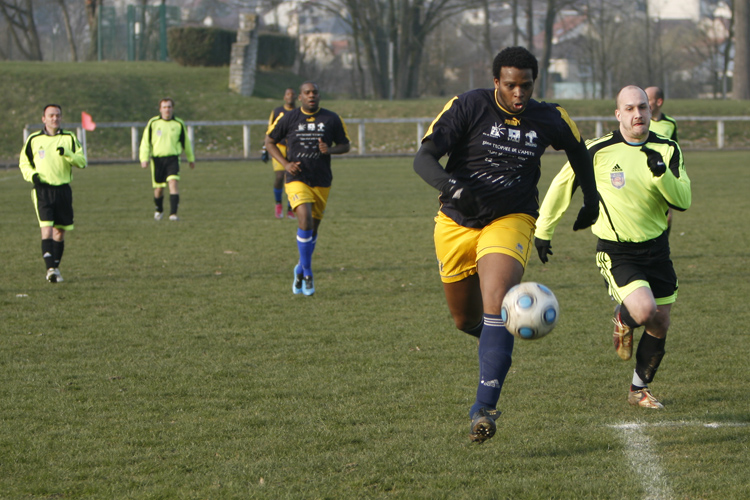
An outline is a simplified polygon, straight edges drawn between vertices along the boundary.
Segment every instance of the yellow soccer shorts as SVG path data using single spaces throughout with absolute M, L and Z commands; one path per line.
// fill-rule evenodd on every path
M 284 167 L 275 159 L 272 156 L 272 164 L 274 172 L 281 171 L 285 171 Z M 283 156 L 286 157 L 286 146 L 277 144 L 277 146 Z
M 487 254 L 498 253 L 514 257 L 525 268 L 531 251 L 536 218 L 525 214 L 512 214 L 497 219 L 483 228 L 468 228 L 458 224 L 441 212 L 437 212 L 434 234 L 435 248 L 442 282 L 447 283 L 457 282 L 477 272 L 477 261 Z
M 290 206 L 295 209 L 300 205 L 306 203 L 312 203 L 312 217 L 322 221 L 331 187 L 312 187 L 302 182 L 294 181 L 285 184 L 286 191 Z

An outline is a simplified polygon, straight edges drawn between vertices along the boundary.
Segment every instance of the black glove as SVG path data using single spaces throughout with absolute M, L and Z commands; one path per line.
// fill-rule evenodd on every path
M 267 150 L 263 149 L 261 156 L 261 160 L 265 163 L 267 163 L 269 160 L 270 156 Z
M 35 188 L 41 186 L 45 184 L 40 180 L 40 177 L 38 173 L 34 173 L 32 177 L 32 182 Z
M 548 263 L 548 255 L 553 255 L 553 252 L 551 250 L 551 241 L 538 238 L 535 237 L 534 242 L 536 248 L 540 259 L 542 263 Z
M 462 214 L 468 217 L 476 215 L 479 211 L 479 205 L 473 193 L 461 182 L 451 178 L 446 188 L 446 193 L 449 197 L 453 206 Z
M 654 177 L 659 177 L 665 173 L 666 169 L 666 165 L 661 154 L 649 148 L 648 149 L 645 145 L 641 147 L 641 151 L 647 155 L 647 163 L 650 170 L 651 170 Z
M 60 156 L 64 156 L 65 152 L 65 151 L 64 147 L 58 147 L 57 150 Z
M 599 208 L 598 204 L 591 203 L 587 204 L 585 202 L 579 211 L 577 218 L 573 226 L 573 230 L 576 231 L 587 228 L 594 224 L 598 218 L 599 214 Z

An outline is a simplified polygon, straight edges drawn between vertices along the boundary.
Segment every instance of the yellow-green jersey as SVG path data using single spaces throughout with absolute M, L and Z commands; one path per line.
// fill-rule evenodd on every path
M 188 162 L 194 162 L 195 158 L 188 135 L 186 125 L 181 119 L 174 117 L 169 120 L 164 120 L 159 115 L 150 119 L 144 131 L 140 146 L 139 154 L 141 163 L 149 160 L 151 156 L 158 157 L 179 156 L 184 151 Z
M 667 213 L 669 206 L 682 212 L 691 205 L 691 184 L 685 170 L 681 150 L 676 142 L 650 132 L 645 143 L 633 144 L 626 142 L 618 130 L 586 143 L 593 161 L 596 184 L 600 197 L 600 212 L 598 220 L 592 227 L 592 232 L 602 240 L 638 243 L 655 239 L 667 229 Z M 551 240 L 556 226 L 569 204 L 577 185 L 575 174 L 568 162 L 553 180 L 540 208 L 540 215 L 537 221 L 536 238 Z M 667 168 L 663 175 L 655 176 L 648 165 L 648 156 L 641 150 L 644 146 L 660 154 Z
M 678 143 L 677 132 L 677 125 L 675 120 L 671 117 L 662 113 L 661 119 L 657 121 L 653 119 L 650 121 L 649 130 L 654 132 L 657 134 L 670 139 Z
M 69 184 L 72 179 L 72 166 L 79 168 L 85 168 L 87 163 L 80 144 L 75 135 L 71 132 L 61 129 L 54 135 L 47 135 L 43 129 L 28 136 L 20 155 L 19 167 L 25 180 L 31 183 L 34 175 L 39 173 L 39 180 L 43 183 L 55 186 Z

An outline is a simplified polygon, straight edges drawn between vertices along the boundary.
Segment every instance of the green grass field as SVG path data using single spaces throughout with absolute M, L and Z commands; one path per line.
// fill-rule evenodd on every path
M 296 261 L 295 221 L 274 219 L 270 167 L 259 162 L 200 163 L 182 176 L 180 222 L 154 222 L 149 175 L 136 165 L 96 166 L 75 173 L 76 230 L 69 233 L 62 268 L 65 283 L 47 284 L 29 189 L 17 170 L 0 171 L 3 205 L 0 286 L 0 496 L 4 499 L 55 498 L 326 499 L 352 498 L 447 499 L 746 499 L 750 488 L 750 365 L 747 361 L 750 287 L 748 153 L 688 153 L 686 163 L 694 187 L 693 208 L 676 216 L 672 237 L 673 257 L 681 285 L 664 361 L 651 389 L 667 406 L 660 413 L 629 407 L 625 399 L 634 364 L 620 361 L 611 347 L 611 303 L 593 262 L 594 238 L 589 231 L 572 233 L 573 209 L 565 217 L 553 242 L 554 257 L 546 266 L 532 259 L 524 279 L 549 284 L 561 302 L 561 321 L 554 332 L 540 341 L 517 342 L 513 365 L 501 398 L 498 435 L 481 446 L 468 442 L 468 411 L 477 384 L 476 340 L 455 330 L 443 300 L 431 239 L 437 194 L 411 171 L 411 159 L 335 159 L 333 189 L 314 258 L 317 293 L 311 298 L 291 294 L 292 268 Z M 564 155 L 546 155 L 542 190 L 564 161 Z

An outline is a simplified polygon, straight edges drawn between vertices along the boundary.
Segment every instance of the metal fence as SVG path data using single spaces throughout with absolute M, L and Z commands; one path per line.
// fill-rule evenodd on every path
M 426 127 L 433 121 L 432 117 L 425 118 L 344 118 L 349 127 L 357 125 L 357 140 L 356 147 L 352 149 L 359 155 L 378 154 L 385 154 L 381 151 L 377 153 L 368 153 L 367 146 L 367 124 L 395 124 L 414 123 L 416 128 L 414 138 L 415 150 L 424 135 Z M 268 127 L 268 120 L 239 120 L 235 121 L 185 121 L 191 143 L 195 146 L 195 127 L 225 126 L 242 128 L 243 158 L 250 158 L 252 149 L 250 127 Z M 673 116 L 679 122 L 714 122 L 716 131 L 715 144 L 716 149 L 724 149 L 726 141 L 725 128 L 725 122 L 750 121 L 750 116 Z M 97 123 L 97 128 L 117 128 L 130 129 L 131 160 L 138 160 L 140 138 L 139 131 L 146 126 L 146 122 L 111 122 L 107 123 Z M 576 123 L 595 122 L 595 137 L 603 136 L 605 123 L 613 122 L 614 118 L 610 116 L 585 116 L 572 118 Z M 79 123 L 62 124 L 62 128 L 75 129 L 86 153 L 86 132 Z M 39 126 L 26 125 L 23 131 L 24 143 L 32 130 L 37 130 Z M 261 145 L 256 145 L 256 150 L 260 150 Z

